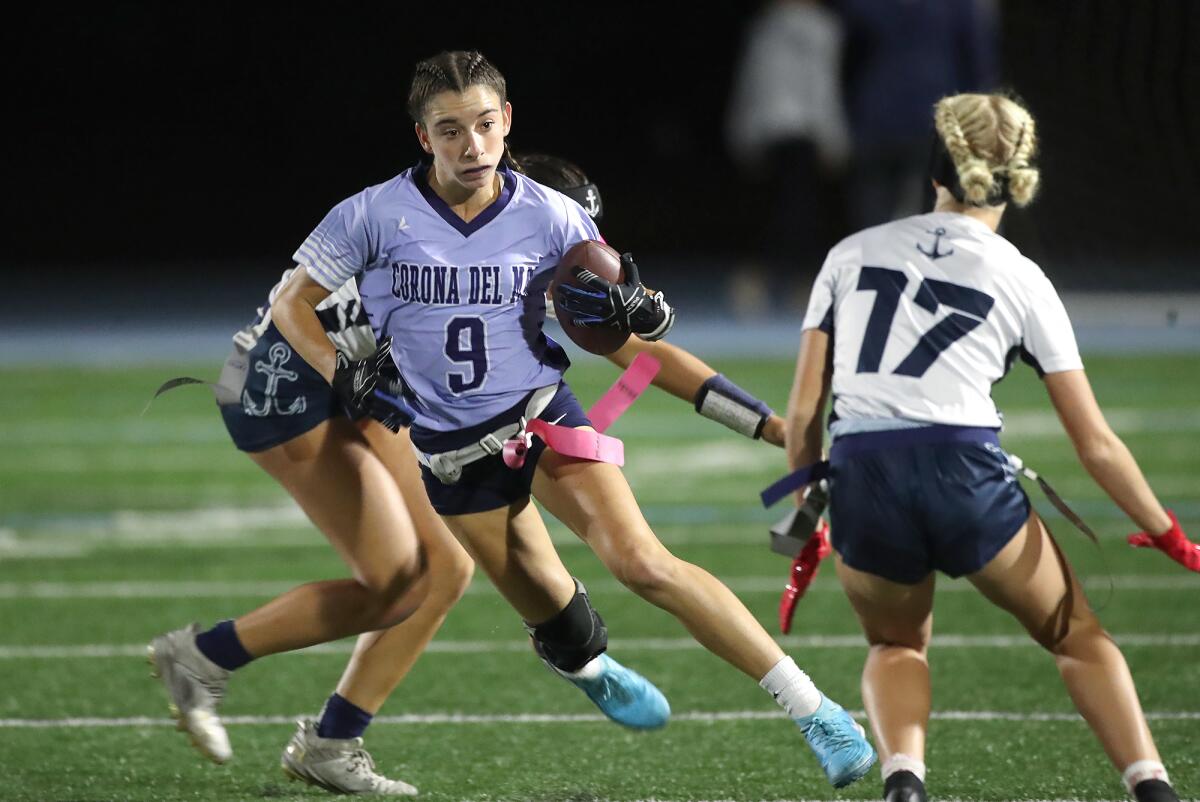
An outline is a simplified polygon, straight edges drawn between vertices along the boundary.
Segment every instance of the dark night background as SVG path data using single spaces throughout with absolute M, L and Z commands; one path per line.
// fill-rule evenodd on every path
M 10 22 L 8 120 L 8 264 L 32 270 L 32 281 L 52 270 L 72 281 L 87 302 L 99 288 L 136 284 L 148 294 L 201 302 L 219 284 L 250 307 L 266 291 L 300 241 L 335 201 L 405 169 L 419 154 L 403 105 L 414 61 L 445 48 L 480 48 L 506 74 L 514 110 L 513 147 L 561 154 L 583 164 L 605 194 L 605 235 L 613 243 L 661 261 L 668 286 L 700 271 L 708 278 L 752 252 L 761 202 L 742 185 L 724 144 L 723 120 L 742 32 L 755 4 L 446 4 L 349 4 L 316 12 L 255 4 L 122 4 L 77 11 L 43 5 Z M 1196 288 L 1200 236 L 1200 4 L 1186 0 L 1006 0 L 1001 6 L 1001 78 L 1027 101 L 1041 128 L 1044 192 L 1031 211 L 1012 215 L 1006 233 L 1064 288 Z M 797 265 L 797 274 L 810 275 L 817 265 Z M 830 245 L 848 231 L 829 230 Z

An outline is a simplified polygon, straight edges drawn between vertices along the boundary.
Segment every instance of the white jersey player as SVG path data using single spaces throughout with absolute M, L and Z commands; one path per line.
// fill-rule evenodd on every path
M 967 578 L 989 599 L 1018 618 L 1038 643 L 1053 653 L 1072 696 L 1138 802 L 1175 802 L 1122 655 L 1092 613 L 1081 587 L 1024 494 L 998 438 L 1002 420 L 989 394 L 1018 355 L 1037 369 L 1085 467 L 1120 507 L 1165 550 L 1187 542 L 1176 520 L 1158 502 L 1127 449 L 1106 425 L 1088 384 L 1064 307 L 1043 272 L 996 232 L 1007 202 L 1027 205 L 1037 186 L 1034 121 L 1023 107 L 999 95 L 958 95 L 938 102 L 931 176 L 938 196 L 935 211 L 858 232 L 832 249 L 811 295 L 789 409 L 787 447 L 793 468 L 816 463 L 822 452 L 822 412 L 831 390 L 830 517 L 839 575 L 872 647 L 863 671 L 863 696 L 879 749 L 887 802 L 925 802 L 924 740 L 930 709 L 928 647 L 936 571 Z
M 991 386 L 1003 377 L 1018 354 L 1041 373 L 1083 369 L 1068 316 L 1054 288 L 1039 267 L 983 222 L 959 213 L 940 211 L 903 219 L 857 233 L 833 247 L 817 279 L 802 327 L 831 333 L 834 317 L 842 322 L 834 339 L 834 434 L 920 423 L 999 428 L 1002 420 L 991 397 Z

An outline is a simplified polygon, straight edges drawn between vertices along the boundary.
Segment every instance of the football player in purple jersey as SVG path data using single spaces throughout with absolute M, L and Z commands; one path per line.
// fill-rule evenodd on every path
M 433 508 L 523 619 L 539 654 L 554 671 L 580 688 L 610 717 L 635 729 L 665 725 L 670 708 L 655 686 L 609 657 L 604 623 L 559 558 L 531 495 L 591 546 L 610 571 L 634 592 L 671 613 L 707 648 L 760 683 L 797 722 L 833 785 L 842 786 L 860 778 L 874 762 L 874 752 L 848 714 L 822 694 L 728 589 L 709 573 L 670 554 L 647 525 L 619 468 L 609 462 L 577 459 L 533 443 L 523 466 L 512 470 L 500 458 L 502 442 L 521 435 L 529 421 L 553 422 L 588 440 L 590 423 L 562 378 L 566 355 L 543 331 L 546 289 L 560 259 L 574 244 L 600 235 L 580 206 L 509 168 L 505 141 L 513 119 L 503 77 L 480 53 L 456 50 L 418 63 L 408 101 L 418 141 L 433 160 L 352 196 L 333 208 L 295 253 L 298 268 L 274 301 L 275 321 L 292 347 L 327 380 L 335 378 L 338 355 L 321 328 L 317 307 L 348 281 L 355 280 L 377 339 L 390 342 L 402 389 L 386 393 L 409 407 L 411 436 Z M 635 283 L 599 290 L 592 307 L 576 298 L 574 313 L 604 320 L 625 331 L 651 340 L 664 335 L 674 314 L 660 293 L 652 295 Z
M 403 572 L 414 527 L 428 568 L 428 589 L 415 613 L 386 629 L 388 618 L 343 617 L 335 602 L 353 588 L 337 582 L 307 584 L 245 616 L 201 632 L 194 626 L 156 639 L 153 645 L 157 665 L 195 745 L 219 763 L 231 756 L 228 739 L 216 713 L 229 673 L 252 659 L 367 629 L 375 630 L 361 636 L 342 680 L 317 721 L 305 720 L 283 757 L 285 767 L 294 775 L 337 792 L 416 793 L 412 786 L 380 776 L 362 748 L 361 735 L 390 692 L 412 666 L 470 580 L 473 564 L 430 505 L 421 486 L 406 429 L 398 427 L 412 412 L 385 346 L 377 351 L 354 282 L 346 283 L 314 308 L 324 333 L 339 355 L 332 386 L 297 355 L 275 326 L 274 305 L 293 272 L 287 272 L 255 322 L 240 333 L 218 389 L 222 412 L 234 441 L 288 490 L 352 568 L 368 608 L 399 619 L 421 596 L 384 580 L 388 571 Z M 654 383 L 694 404 L 698 412 L 746 435 L 782 445 L 782 420 L 760 402 L 682 349 L 634 338 L 611 359 L 624 366 L 640 351 L 651 351 L 664 367 Z M 569 192 L 577 187 L 562 166 L 548 157 L 531 157 L 528 170 L 545 183 Z M 611 678 L 572 677 L 590 696 L 606 694 Z M 570 600 L 598 622 L 581 592 Z M 598 191 L 593 201 L 582 198 L 587 210 L 599 214 Z M 346 486 L 324 480 L 333 472 Z M 784 665 L 778 676 L 795 679 Z

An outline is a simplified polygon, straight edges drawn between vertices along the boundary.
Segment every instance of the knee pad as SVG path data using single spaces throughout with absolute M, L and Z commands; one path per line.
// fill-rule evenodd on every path
M 592 608 L 585 589 L 579 581 L 575 580 L 576 592 L 564 609 L 547 621 L 533 626 L 526 626 L 539 656 L 552 667 L 560 671 L 569 672 L 577 671 L 594 658 L 605 651 L 607 644 L 607 629 L 598 613 Z

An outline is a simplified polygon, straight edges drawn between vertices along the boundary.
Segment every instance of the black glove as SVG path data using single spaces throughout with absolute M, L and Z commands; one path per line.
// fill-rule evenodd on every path
M 405 385 L 391 356 L 392 337 L 387 337 L 381 342 L 373 355 L 362 360 L 351 360 L 341 351 L 337 352 L 335 373 L 331 384 L 335 393 L 344 403 L 352 417 L 359 418 L 368 416 L 380 422 L 392 432 L 398 432 L 400 427 L 410 425 L 415 417 L 415 411 L 404 397 Z
M 630 253 L 621 255 L 621 263 L 626 279 L 622 284 L 614 284 L 584 268 L 575 268 L 575 274 L 587 289 L 560 282 L 555 286 L 556 304 L 572 315 L 572 323 L 578 327 L 611 328 L 636 334 L 644 340 L 655 341 L 664 337 L 674 324 L 675 312 L 665 300 L 662 291 L 650 295 L 640 281 L 638 270 Z

